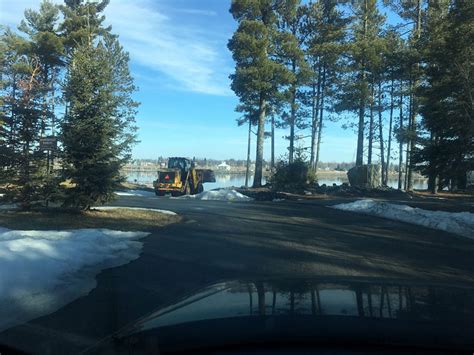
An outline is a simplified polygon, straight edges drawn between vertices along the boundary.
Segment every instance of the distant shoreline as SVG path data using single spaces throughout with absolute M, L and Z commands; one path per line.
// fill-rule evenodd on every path
M 337 178 L 343 177 L 347 179 L 347 171 L 329 170 L 318 170 L 317 175 L 319 178 L 323 178 L 327 179 L 336 177 Z M 215 170 L 213 168 L 215 175 L 219 176 L 228 175 L 245 175 L 246 171 L 239 169 L 238 170 L 234 169 L 229 171 Z M 152 174 L 156 174 L 156 169 L 125 169 L 121 172 L 124 174 L 139 173 Z M 420 175 L 416 174 L 414 176 L 414 180 L 418 181 L 422 180 L 425 181 L 428 179 Z M 398 178 L 398 172 L 389 172 L 389 178 L 393 179 Z M 270 175 L 270 171 L 264 169 L 263 175 L 268 177 Z M 206 167 L 198 167 L 200 168 L 209 169 L 213 169 Z M 251 171 L 251 175 L 253 175 L 254 171 Z

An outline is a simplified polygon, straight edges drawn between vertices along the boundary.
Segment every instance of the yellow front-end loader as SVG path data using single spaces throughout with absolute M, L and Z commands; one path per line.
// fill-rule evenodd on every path
M 193 161 L 189 159 L 181 157 L 168 158 L 168 168 L 158 170 L 158 179 L 153 182 L 156 196 L 163 196 L 170 192 L 172 196 L 192 195 L 203 192 L 204 189 L 203 184 L 207 182 L 215 182 L 215 176 L 213 171 L 208 169 L 196 169 Z

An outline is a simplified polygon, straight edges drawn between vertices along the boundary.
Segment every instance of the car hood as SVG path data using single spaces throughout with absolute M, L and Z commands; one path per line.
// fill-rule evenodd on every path
M 131 344 L 130 339 L 134 339 L 134 343 L 159 344 L 160 351 L 201 349 L 232 344 L 253 343 L 301 342 L 322 343 L 343 342 L 352 344 L 393 345 L 408 347 L 453 350 L 474 349 L 473 337 L 474 331 L 474 288 L 417 282 L 389 281 L 384 282 L 367 279 L 346 279 L 236 280 L 217 283 L 196 291 L 181 299 L 146 316 L 114 335 L 114 344 Z

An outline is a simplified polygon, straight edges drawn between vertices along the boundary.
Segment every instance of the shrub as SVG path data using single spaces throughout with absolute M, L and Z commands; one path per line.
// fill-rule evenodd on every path
M 302 160 L 297 160 L 292 163 L 281 161 L 277 164 L 274 174 L 270 177 L 270 184 L 272 185 L 273 189 L 291 191 L 301 191 L 310 184 L 315 183 L 315 174 L 309 169 L 309 165 Z

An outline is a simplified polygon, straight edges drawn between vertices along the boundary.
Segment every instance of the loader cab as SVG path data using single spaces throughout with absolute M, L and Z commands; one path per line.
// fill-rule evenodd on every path
M 190 160 L 185 158 L 169 158 L 168 163 L 168 169 L 177 169 L 183 172 L 188 172 L 190 168 L 194 167 L 194 163 Z

